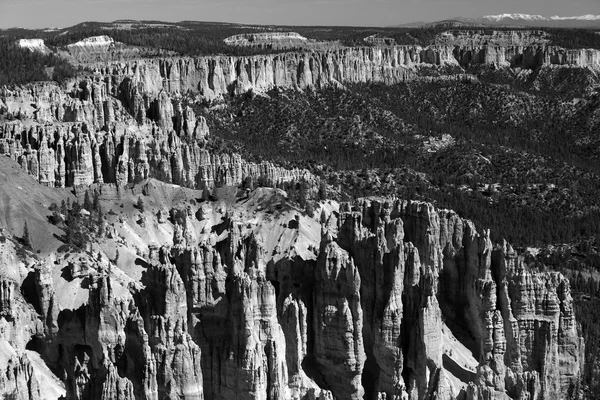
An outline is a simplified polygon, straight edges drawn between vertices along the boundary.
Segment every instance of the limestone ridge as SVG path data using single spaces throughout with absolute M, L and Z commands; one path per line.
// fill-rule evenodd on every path
M 332 47 L 333 45 L 327 42 L 320 42 L 311 41 L 295 32 L 258 32 L 256 33 L 240 34 L 231 36 L 225 39 L 224 38 L 224 43 L 231 46 L 236 46 L 258 48 L 281 49 L 288 49 L 310 47 L 327 46 Z
M 111 93 L 116 93 L 123 83 L 130 93 L 127 98 L 135 104 L 136 95 L 145 93 L 155 96 L 162 90 L 172 93 L 198 93 L 209 99 L 220 96 L 244 94 L 249 90 L 262 91 L 275 87 L 294 88 L 319 87 L 331 84 L 378 82 L 392 84 L 419 77 L 419 67 L 430 66 L 451 66 L 464 68 L 472 64 L 493 64 L 503 66 L 534 68 L 551 65 L 598 67 L 600 63 L 600 51 L 588 49 L 569 50 L 558 47 L 541 45 L 529 46 L 516 45 L 504 46 L 469 45 L 461 46 L 438 45 L 429 47 L 411 46 L 348 48 L 324 51 L 243 57 L 213 56 L 189 58 L 149 59 L 91 66 L 104 77 L 110 77 L 112 84 Z
M 326 203 L 321 224 L 306 216 L 295 217 L 296 210 L 271 213 L 262 203 L 279 191 L 262 188 L 240 203 L 202 202 L 196 212 L 188 206 L 171 209 L 169 219 L 146 215 L 145 229 L 173 232 L 172 242 L 162 246 L 151 246 L 134 261 L 141 266 L 139 278 L 130 277 L 102 255 L 86 254 L 68 263 L 68 276 L 86 297 L 75 305 L 58 291 L 61 260 L 37 260 L 26 279 L 4 275 L 0 281 L 0 361 L 0 389 L 24 394 L 19 398 L 42 398 L 42 368 L 53 370 L 45 375 L 61 377 L 54 390 L 70 399 L 336 399 L 474 399 L 527 398 L 545 400 L 567 397 L 578 386 L 584 350 L 577 329 L 568 281 L 559 273 L 533 272 L 506 242 L 493 248 L 487 231 L 478 232 L 470 221 L 426 203 L 386 199 L 359 200 L 351 204 Z M 16 258 L 8 258 L 9 271 L 27 270 Z M 11 254 L 10 242 L 0 242 L 1 254 Z M 286 227 L 290 218 L 298 222 L 295 228 Z
M 441 45 L 452 45 L 456 47 L 469 47 L 480 46 L 497 47 L 520 46 L 524 47 L 549 46 L 550 40 L 550 35 L 544 31 L 540 30 L 512 30 L 502 30 L 498 31 L 494 30 L 464 30 L 457 29 L 446 31 L 437 36 L 435 40 L 436 44 Z
M 267 90 L 276 87 L 305 89 L 310 86 L 315 87 L 339 83 L 361 83 L 374 81 L 392 84 L 408 79 L 415 75 L 414 70 L 410 68 L 421 63 L 439 65 L 445 63 L 456 64 L 450 48 L 426 49 L 418 47 L 400 47 L 396 48 L 351 48 L 317 52 L 290 53 L 244 57 L 211 56 L 195 58 L 180 58 L 141 60 L 135 62 L 93 66 L 103 76 L 112 76 L 114 84 L 125 82 L 134 92 L 128 97 L 133 100 L 136 90 L 150 94 L 157 94 L 163 89 L 169 93 L 199 93 L 208 99 L 231 94 L 235 95 L 245 93 L 251 89 L 257 91 Z M 117 86 L 113 86 L 113 91 L 117 90 Z

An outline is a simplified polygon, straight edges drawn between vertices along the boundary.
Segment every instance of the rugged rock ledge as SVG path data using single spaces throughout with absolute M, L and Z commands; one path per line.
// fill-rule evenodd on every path
M 464 68 L 473 64 L 493 64 L 503 66 L 534 68 L 550 65 L 559 65 L 583 67 L 598 67 L 600 63 L 600 51 L 591 49 L 569 50 L 557 47 L 539 45 L 535 46 L 448 46 L 440 45 L 431 47 L 409 46 L 346 48 L 326 51 L 240 57 L 208 56 L 210 57 L 157 59 L 97 65 L 96 69 L 106 80 L 111 88 L 108 92 L 116 95 L 121 91 L 131 100 L 139 94 L 157 95 L 162 89 L 172 94 L 198 93 L 209 99 L 217 96 L 242 94 L 249 90 L 264 91 L 276 86 L 294 88 L 318 87 L 333 84 L 379 82 L 391 84 L 418 77 L 418 68 L 425 66 L 451 66 Z
M 322 42 L 310 41 L 306 38 L 295 32 L 258 32 L 252 33 L 234 35 L 224 39 L 224 43 L 231 46 L 236 46 L 256 48 L 282 49 L 319 48 L 317 47 L 328 48 L 335 47 L 336 43 L 330 42 Z
M 544 46 L 549 45 L 550 39 L 550 35 L 542 30 L 516 30 L 512 31 L 500 30 L 461 30 L 449 30 L 437 36 L 435 42 L 439 45 L 451 45 L 457 47 L 490 46 L 496 47 L 517 46 L 525 47 Z

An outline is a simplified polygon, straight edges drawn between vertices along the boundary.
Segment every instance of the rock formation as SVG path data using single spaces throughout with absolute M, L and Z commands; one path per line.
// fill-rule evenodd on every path
M 224 39 L 225 44 L 233 46 L 237 46 L 255 48 L 284 49 L 289 49 L 309 47 L 314 47 L 318 45 L 317 42 L 311 41 L 295 32 L 261 32 L 257 33 L 234 35 Z M 326 45 L 324 41 L 321 45 Z
M 275 87 L 305 88 L 310 86 L 319 87 L 334 83 L 358 83 L 379 82 L 391 84 L 418 77 L 420 66 L 445 66 L 466 67 L 473 64 L 494 64 L 502 66 L 537 68 L 546 65 L 565 65 L 583 67 L 598 67 L 600 63 L 600 51 L 587 49 L 569 50 L 551 46 L 526 46 L 518 45 L 496 46 L 475 44 L 462 46 L 440 45 L 425 48 L 418 46 L 406 46 L 347 48 L 324 51 L 243 57 L 214 56 L 194 58 L 140 60 L 108 65 L 95 65 L 96 70 L 103 76 L 111 76 L 113 84 L 111 94 L 119 93 L 119 82 L 130 80 L 137 83 L 136 88 L 155 97 L 163 90 L 171 94 L 192 92 L 200 94 L 209 99 L 217 96 L 242 94 L 249 90 L 262 91 Z M 134 98 L 134 94 L 129 94 L 129 98 Z
M 111 94 L 119 91 L 119 82 L 130 80 L 136 83 L 127 96 L 133 100 L 136 89 L 155 97 L 162 89 L 171 94 L 192 92 L 200 94 L 209 99 L 230 94 L 242 94 L 251 89 L 258 91 L 267 90 L 274 87 L 305 88 L 310 86 L 319 87 L 333 83 L 353 83 L 382 82 L 391 84 L 415 77 L 414 68 L 422 64 L 441 65 L 445 64 L 458 65 L 452 54 L 452 48 L 446 47 L 422 48 L 418 46 L 404 47 L 399 46 L 391 48 L 349 48 L 301 53 L 290 53 L 241 57 L 212 56 L 208 57 L 141 60 L 134 62 L 95 65 L 96 70 L 103 76 L 111 76 L 114 83 Z
M 26 49 L 32 52 L 38 52 L 44 54 L 52 53 L 51 51 L 45 44 L 43 39 L 20 39 L 15 42 L 15 46 L 20 47 L 18 48 Z
M 473 41 L 455 46 L 448 44 L 428 47 L 410 46 L 366 47 L 242 57 L 209 56 L 195 58 L 141 59 L 116 63 L 106 62 L 93 66 L 96 73 L 90 77 L 75 79 L 67 83 L 66 90 L 55 84 L 43 83 L 0 91 L 2 113 L 18 120 L 0 125 L 0 154 L 8 154 L 45 185 L 58 187 L 88 185 L 95 182 L 127 184 L 151 177 L 193 188 L 201 188 L 224 184 L 239 184 L 245 176 L 262 177 L 273 183 L 306 177 L 306 172 L 295 170 L 289 172 L 268 163 L 255 164 L 243 162 L 237 155 L 225 156 L 210 154 L 203 147 L 208 130 L 205 119 L 196 116 L 189 106 L 183 107 L 180 100 L 183 95 L 198 94 L 206 99 L 255 91 L 264 91 L 274 87 L 295 88 L 321 87 L 334 84 L 379 82 L 393 84 L 409 79 L 420 79 L 423 67 L 450 68 L 464 78 L 464 68 L 474 65 L 486 65 L 527 68 L 546 68 L 535 76 L 545 79 L 560 79 L 560 75 L 543 72 L 557 65 L 580 68 L 597 68 L 600 64 L 600 52 L 588 49 L 570 50 L 544 45 L 518 45 L 494 46 Z M 81 44 L 96 48 L 111 41 L 102 38 Z M 18 121 L 35 120 L 33 125 Z
M 15 237 L 0 235 L 0 393 L 11 398 L 42 398 L 47 387 L 50 398 L 85 399 L 321 399 L 409 399 L 565 399 L 579 384 L 583 352 L 568 282 L 560 273 L 535 271 L 505 242 L 493 245 L 488 231 L 477 231 L 473 223 L 448 210 L 436 210 L 431 204 L 393 199 L 362 199 L 351 203 L 321 202 L 318 221 L 287 203 L 282 190 L 262 188 L 212 202 L 199 189 L 239 185 L 248 177 L 273 183 L 315 178 L 306 171 L 244 161 L 239 155 L 215 154 L 206 149 L 207 122 L 179 100 L 183 93 L 199 94 L 209 98 L 275 87 L 304 88 L 339 83 L 382 82 L 390 84 L 417 77 L 423 64 L 458 68 L 474 63 L 539 66 L 543 64 L 599 65 L 598 51 L 569 51 L 548 47 L 474 47 L 470 48 L 399 46 L 384 48 L 362 48 L 248 57 L 211 57 L 140 60 L 99 66 L 94 77 L 69 81 L 66 91 L 53 83 L 1 90 L 1 111 L 14 117 L 0 124 L 0 155 L 8 155 L 44 186 L 86 188 L 94 185 L 111 208 L 126 184 L 133 194 L 173 193 L 170 210 L 159 197 L 159 209 L 133 211 L 137 216 L 113 213 L 100 224 L 105 235 L 93 250 L 70 249 L 47 258 L 25 251 Z
M 296 169 L 288 170 L 275 166 L 271 162 L 252 163 L 244 161 L 238 154 L 213 154 L 204 148 L 205 139 L 209 132 L 204 117 L 196 118 L 190 107 L 183 111 L 180 107 L 174 116 L 167 96 L 168 107 L 160 108 L 158 124 L 150 123 L 140 126 L 129 124 L 112 124 L 108 132 L 94 127 L 94 113 L 90 114 L 91 118 L 85 122 L 65 123 L 27 126 L 19 121 L 6 123 L 0 126 L 0 154 L 9 155 L 20 163 L 22 167 L 46 186 L 57 187 L 84 186 L 94 183 L 116 183 L 120 185 L 137 182 L 151 177 L 192 188 L 210 188 L 223 185 L 240 185 L 245 177 L 262 178 L 274 185 L 286 181 L 305 179 L 313 179 L 307 171 Z M 165 109 L 170 113 L 164 115 Z M 174 124 L 177 130 L 172 130 Z
M 440 45 L 449 45 L 461 47 L 474 46 L 492 46 L 496 47 L 517 46 L 528 47 L 542 45 L 548 45 L 550 41 L 549 34 L 542 30 L 449 30 L 437 36 L 435 42 Z
M 123 270 L 101 254 L 36 262 L 25 280 L 5 278 L 0 282 L 0 346 L 4 346 L 8 370 L 2 374 L 7 393 L 26 393 L 23 398 L 39 398 L 43 380 L 57 382 L 56 391 L 74 399 L 146 399 L 170 398 L 199 399 L 350 399 L 503 398 L 565 398 L 579 383 L 583 353 L 567 279 L 556 272 L 533 272 L 505 241 L 493 247 L 487 231 L 477 232 L 472 223 L 447 210 L 436 210 L 431 204 L 388 199 L 372 199 L 340 204 L 331 203 L 321 224 L 292 210 L 273 213 L 266 204 L 278 198 L 277 189 L 259 189 L 243 202 L 203 202 L 194 208 L 173 208 L 167 218 L 148 213 L 141 231 L 173 231 L 172 243 L 139 252 L 134 266 Z M 60 292 L 71 282 L 86 299 L 77 304 Z M 52 271 L 62 265 L 71 273 L 61 277 Z

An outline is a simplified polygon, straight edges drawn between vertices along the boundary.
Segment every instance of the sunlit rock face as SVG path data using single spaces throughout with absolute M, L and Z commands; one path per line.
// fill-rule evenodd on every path
M 99 64 L 94 66 L 100 74 L 112 79 L 112 94 L 125 89 L 125 95 L 134 100 L 138 92 L 154 98 L 163 90 L 169 93 L 198 93 L 209 99 L 220 96 L 244 94 L 249 90 L 264 91 L 274 87 L 293 88 L 321 87 L 332 84 L 379 82 L 387 84 L 393 84 L 418 77 L 420 67 L 454 67 L 458 73 L 463 68 L 476 64 L 530 68 L 536 68 L 547 65 L 558 65 L 597 68 L 600 64 L 600 51 L 591 49 L 564 49 L 559 47 L 542 45 L 530 45 L 528 40 L 513 38 L 512 42 L 502 46 L 495 46 L 473 41 L 461 45 L 441 44 L 428 47 L 414 46 L 395 46 L 334 49 L 330 50 L 241 57 L 212 56 L 193 58 L 178 58 L 143 60 L 109 64 Z M 120 88 L 121 82 L 126 82 L 126 86 Z
M 262 91 L 275 87 L 294 88 L 320 87 L 330 84 L 380 82 L 391 84 L 409 79 L 415 75 L 414 68 L 420 65 L 457 65 L 450 47 L 423 48 L 419 46 L 400 47 L 386 48 L 369 47 L 361 48 L 348 48 L 300 53 L 293 52 L 274 55 L 261 55 L 242 57 L 211 56 L 195 58 L 178 58 L 143 60 L 94 66 L 101 75 L 113 77 L 113 92 L 125 89 L 129 98 L 134 100 L 136 91 L 154 97 L 163 90 L 171 94 L 192 92 L 200 94 L 209 99 L 220 96 L 242 94 L 249 90 Z M 126 87 L 119 87 L 122 82 L 127 82 Z
M 316 46 L 318 43 L 311 41 L 297 33 L 293 32 L 259 32 L 255 33 L 234 35 L 225 39 L 224 38 L 224 43 L 231 46 L 237 46 L 255 48 L 284 49 L 290 49 Z M 326 45 L 323 41 L 322 45 Z
M 15 42 L 15 46 L 20 48 L 29 50 L 33 52 L 38 52 L 43 54 L 47 54 L 51 52 L 51 51 L 48 47 L 47 48 L 43 39 L 20 39 Z

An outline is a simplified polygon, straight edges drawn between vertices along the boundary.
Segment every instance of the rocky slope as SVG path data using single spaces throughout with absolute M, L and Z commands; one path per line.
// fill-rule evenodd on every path
M 52 53 L 51 51 L 45 44 L 43 39 L 21 39 L 15 42 L 15 46 L 23 49 L 27 49 L 33 52 L 38 52 L 44 54 Z
M 231 189 L 215 193 L 220 200 L 189 207 L 188 199 L 199 195 L 187 189 L 176 195 L 171 187 L 156 181 L 143 181 L 139 190 L 162 205 L 171 204 L 170 219 L 159 218 L 153 203 L 141 214 L 142 225 L 129 222 L 126 211 L 110 217 L 93 253 L 65 253 L 42 261 L 29 252 L 22 261 L 4 259 L 3 266 L 22 273 L 5 276 L 1 286 L 2 337 L 14 371 L 5 376 L 4 393 L 23 398 L 45 398 L 37 393 L 43 378 L 55 383 L 56 393 L 79 399 L 185 398 L 190 399 L 338 399 L 513 398 L 553 399 L 565 397 L 577 388 L 583 351 L 574 317 L 568 281 L 558 273 L 533 272 L 506 243 L 492 247 L 488 232 L 477 232 L 470 222 L 449 211 L 434 209 L 431 205 L 390 199 L 361 200 L 352 204 L 321 203 L 321 224 L 286 205 L 285 192 L 262 188 L 245 197 L 231 197 Z M 15 246 L 12 236 L 6 232 L 1 254 L 14 254 Z M 110 205 L 111 193 L 100 186 L 102 203 Z M 164 244 L 131 250 L 137 245 L 151 242 L 150 237 Z M 120 201 L 131 201 L 125 191 Z M 109 255 L 119 247 L 121 256 Z
M 518 46 L 528 47 L 542 45 L 548 45 L 550 41 L 550 36 L 547 32 L 540 30 L 517 30 L 513 31 L 501 30 L 497 31 L 493 30 L 449 30 L 438 35 L 435 40 L 438 45 L 451 45 L 460 47 L 467 46 L 491 46 L 495 47 Z

